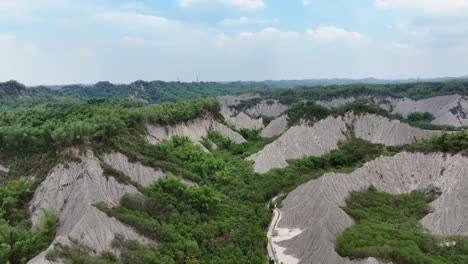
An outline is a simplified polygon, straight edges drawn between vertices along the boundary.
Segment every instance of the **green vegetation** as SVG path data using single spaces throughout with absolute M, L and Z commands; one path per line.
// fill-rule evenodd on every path
M 267 97 L 273 99 L 277 99 L 284 103 L 289 104 L 305 100 L 328 100 L 336 98 L 356 97 L 365 96 L 387 97 L 388 96 L 398 98 L 406 97 L 417 100 L 436 96 L 456 94 L 464 95 L 468 95 L 468 82 L 454 81 L 450 82 L 431 82 L 415 83 L 393 84 L 362 84 L 340 85 L 319 86 L 311 87 L 301 87 L 286 89 L 279 89 L 263 92 Z
M 52 89 L 42 86 L 27 88 L 23 85 L 15 81 L 8 81 L 10 82 L 0 83 L 0 109 L 28 107 L 39 105 L 52 102 L 67 102 L 71 101 L 80 102 L 84 102 L 93 99 L 124 99 L 133 98 L 143 104 L 158 104 L 168 102 L 177 102 L 191 99 L 211 97 L 255 91 L 261 91 L 271 89 L 267 85 L 260 83 L 247 83 L 237 82 L 227 83 L 205 82 L 195 82 L 191 83 L 175 82 L 151 81 L 153 82 L 138 81 L 128 84 L 112 84 L 108 82 L 100 82 L 94 85 L 72 85 L 61 87 L 58 89 Z
M 268 144 L 272 142 L 279 137 L 266 138 L 260 137 L 260 130 L 246 129 L 242 129 L 238 132 L 249 141 L 244 143 L 239 144 L 235 144 L 232 140 L 223 136 L 219 131 L 213 131 L 209 132 L 207 140 L 217 145 L 219 149 L 227 151 L 242 158 L 245 158 L 259 151 Z
M 29 260 L 34 257 L 47 248 L 48 248 L 55 235 L 55 230 L 58 223 L 57 217 L 51 213 L 46 213 L 43 220 L 43 227 L 33 233 L 30 231 L 31 225 L 29 220 L 29 216 L 26 206 L 28 200 L 31 195 L 32 184 L 24 179 L 14 181 L 4 182 L 0 185 L 0 263 L 25 263 Z
M 439 136 L 431 137 L 433 138 L 423 140 L 421 143 L 409 146 L 403 148 L 409 151 L 430 152 L 435 152 L 437 151 L 454 154 L 460 153 L 464 155 L 468 155 L 468 131 L 464 130 L 452 134 L 444 133 Z
M 410 122 L 430 122 L 435 119 L 433 115 L 431 113 L 425 112 L 413 112 L 408 115 L 407 118 Z
M 331 110 L 318 104 L 314 101 L 303 102 L 294 104 L 290 106 L 286 112 L 288 118 L 289 126 L 298 125 L 302 119 L 308 122 L 314 122 L 325 118 L 329 116 L 332 112 Z
M 53 235 L 57 221 L 55 216 L 47 213 L 44 229 L 31 233 L 26 206 L 35 188 L 51 168 L 60 161 L 72 159 L 61 152 L 68 147 L 91 148 L 97 156 L 108 151 L 121 151 L 133 161 L 137 160 L 150 167 L 160 168 L 173 177 L 165 178 L 146 188 L 140 186 L 125 175 L 107 166 L 103 168 L 106 176 L 112 176 L 123 182 L 137 186 L 142 195 L 125 195 L 119 208 L 108 208 L 101 203 L 94 206 L 134 227 L 142 234 L 157 241 L 158 247 L 140 245 L 134 241 L 126 241 L 117 236 L 113 245 L 123 252 L 119 258 L 108 252 L 90 257 L 88 250 L 78 245 L 58 248 L 47 256 L 51 259 L 66 259 L 67 263 L 267 263 L 265 230 L 270 222 L 272 214 L 266 206 L 272 197 L 292 190 L 301 184 L 331 171 L 348 172 L 381 155 L 392 155 L 400 150 L 460 152 L 468 148 L 468 136 L 466 132 L 442 135 L 417 145 L 390 149 L 358 139 L 341 142 L 338 149 L 322 156 L 288 161 L 289 167 L 282 169 L 275 169 L 265 174 L 255 174 L 250 162 L 243 160 L 274 140 L 260 137 L 260 130 L 238 130 L 249 142 L 236 144 L 213 130 L 202 143 L 213 152 L 207 153 L 186 137 L 177 137 L 154 146 L 146 143 L 146 123 L 171 124 L 186 121 L 209 113 L 223 122 L 219 115 L 220 105 L 216 99 L 196 99 L 191 101 L 148 106 L 139 99 L 128 98 L 128 87 L 123 86 L 114 90 L 114 85 L 98 84 L 99 91 L 92 87 L 77 92 L 78 87 L 49 92 L 46 88 L 26 89 L 29 96 L 7 104 L 8 111 L 0 111 L 0 160 L 11 169 L 10 173 L 0 173 L 0 263 L 23 263 L 47 247 Z M 302 119 L 313 121 L 352 110 L 358 113 L 376 113 L 392 118 L 397 118 L 376 107 L 359 101 L 331 111 L 310 101 L 293 105 L 288 111 L 293 125 Z M 186 94 L 178 94 L 167 87 L 167 94 L 151 96 L 151 102 L 196 97 L 194 86 L 201 85 L 196 89 L 205 89 L 202 83 L 184 87 Z M 132 86 L 138 93 L 134 97 L 147 96 L 149 83 L 139 83 Z M 214 86 L 206 90 L 207 95 L 228 92 Z M 185 186 L 177 178 L 189 179 L 198 185 Z M 36 181 L 18 180 L 27 175 L 36 175 Z M 48 104 L 40 100 L 52 97 Z M 161 91 L 160 83 L 156 82 L 157 88 Z M 418 118 L 415 122 L 427 122 Z M 96 97 L 121 98 L 112 99 Z
M 298 86 L 293 83 L 284 82 L 281 86 L 267 82 L 235 82 L 227 83 L 205 82 L 194 82 L 190 83 L 153 81 L 149 82 L 137 81 L 130 84 L 112 84 L 108 82 L 100 82 L 94 85 L 73 85 L 52 89 L 43 86 L 27 88 L 15 81 L 5 82 L 0 84 L 0 99 L 2 107 L 28 107 L 53 101 L 60 102 L 72 100 L 85 101 L 95 98 L 119 99 L 136 98 L 144 103 L 155 104 L 167 102 L 176 102 L 184 100 L 250 92 L 259 92 L 267 97 L 261 99 L 257 98 L 243 102 L 235 108 L 243 109 L 262 99 L 278 99 L 283 103 L 290 104 L 306 100 L 326 100 L 341 97 L 357 97 L 366 95 L 383 97 L 390 96 L 398 98 L 407 97 L 414 99 L 420 99 L 443 95 L 457 94 L 468 95 L 468 82 L 464 81 L 436 82 L 409 83 L 399 84 L 360 84 L 316 86 Z
M 176 104 L 168 103 L 141 108 L 125 108 L 129 101 L 115 102 L 106 100 L 100 101 L 93 100 L 86 103 L 54 103 L 27 109 L 21 109 L 0 112 L 0 152 L 8 154 L 15 154 L 20 153 L 25 154 L 46 152 L 73 145 L 94 142 L 105 143 L 119 135 L 138 132 L 143 133 L 145 123 L 169 124 L 186 121 L 206 113 L 219 113 L 219 102 L 214 99 L 197 99 Z
M 325 173 L 334 172 L 350 173 L 368 161 L 372 160 L 382 155 L 392 155 L 398 153 L 388 151 L 383 145 L 375 144 L 359 139 L 353 139 L 338 143 L 339 148 L 319 157 L 307 157 L 303 159 L 287 161 L 289 166 L 281 169 L 273 169 L 266 173 L 258 176 L 261 180 L 262 184 L 270 186 L 270 193 L 266 196 L 270 198 L 280 193 L 287 193 L 291 191 L 301 184 L 321 176 Z M 261 188 L 259 185 L 253 188 Z
M 395 195 L 378 192 L 372 186 L 367 192 L 353 192 L 347 200 L 344 210 L 358 222 L 346 230 L 337 240 L 337 251 L 340 255 L 354 258 L 377 257 L 401 264 L 414 264 L 425 263 L 429 264 L 448 263 L 459 264 L 468 262 L 468 238 L 446 238 L 430 236 L 418 221 L 432 210 L 428 204 L 434 199 L 437 192 L 433 190 L 426 193 L 416 191 L 409 194 Z M 450 241 L 456 241 L 455 245 L 445 245 Z
M 324 156 L 295 161 L 291 161 L 288 168 L 274 170 L 266 174 L 260 175 L 254 173 L 251 165 L 234 151 L 236 145 L 231 143 L 224 146 L 218 140 L 226 140 L 214 131 L 210 136 L 220 147 L 211 153 L 204 152 L 187 138 L 177 137 L 158 145 L 132 146 L 133 150 L 152 160 L 160 160 L 159 152 L 164 153 L 165 161 L 179 165 L 179 175 L 190 175 L 198 181 L 198 186 L 186 186 L 173 177 L 162 179 L 150 187 L 143 190 L 143 195 L 128 195 L 123 198 L 119 208 L 108 208 L 101 204 L 95 205 L 101 210 L 136 228 L 140 233 L 159 242 L 158 248 L 139 246 L 137 250 L 128 250 L 123 246 L 126 255 L 119 260 L 123 263 L 266 263 L 266 236 L 264 231 L 271 220 L 271 214 L 266 205 L 272 197 L 281 192 L 287 192 L 308 180 L 318 177 L 328 171 L 343 171 L 350 170 L 382 154 L 389 154 L 382 145 L 376 145 L 360 140 L 353 140 L 340 143 L 340 148 Z M 78 264 L 81 258 L 90 263 L 113 263 L 113 258 L 107 253 L 91 259 L 79 246 L 52 252 L 51 257 L 65 257 Z
M 451 126 L 430 124 L 434 117 L 429 113 L 420 113 L 416 112 L 411 114 L 406 118 L 398 114 L 392 114 L 377 106 L 370 104 L 364 100 L 357 100 L 339 107 L 330 109 L 320 105 L 312 100 L 292 104 L 285 113 L 288 115 L 288 122 L 289 126 L 298 125 L 302 121 L 313 123 L 329 116 L 339 116 L 351 111 L 355 114 L 374 114 L 389 118 L 391 120 L 398 120 L 411 126 L 429 130 L 445 130 L 447 131 L 460 130 L 463 128 L 456 128 Z
M 190 83 L 178 82 L 171 82 L 155 81 L 149 82 L 141 81 L 137 81 L 128 85 L 118 85 L 107 82 L 100 82 L 94 85 L 85 87 L 81 86 L 66 86 L 57 92 L 63 96 L 72 97 L 81 99 L 98 98 L 113 98 L 111 99 L 133 97 L 142 99 L 149 103 L 154 103 L 175 102 L 189 99 L 210 97 L 260 90 L 269 89 L 266 85 L 259 83 L 245 83 L 237 82 L 227 83 L 205 82 L 194 82 Z
M 16 99 L 19 97 L 27 95 L 27 91 L 25 86 L 16 82 L 17 81 L 8 81 L 10 82 L 0 83 L 0 100 L 8 100 Z

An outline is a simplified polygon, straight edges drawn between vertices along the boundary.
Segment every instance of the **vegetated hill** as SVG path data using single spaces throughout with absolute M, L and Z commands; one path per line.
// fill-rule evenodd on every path
M 307 86 L 339 85 L 358 84 L 386 84 L 409 83 L 432 82 L 462 81 L 468 80 L 468 76 L 462 76 L 460 77 L 445 77 L 439 78 L 417 79 L 380 79 L 374 78 L 352 79 L 341 78 L 319 79 L 290 80 L 269 80 L 257 82 L 260 83 L 264 83 L 270 86 L 277 87 Z
M 16 99 L 20 97 L 23 97 L 28 95 L 27 90 L 25 86 L 15 81 L 7 81 L 9 82 L 0 83 L 0 100 Z
M 250 109 L 235 110 L 234 115 L 247 111 L 253 121 L 262 118 L 262 126 L 276 116 L 285 113 L 280 119 L 289 128 L 321 120 L 342 118 L 343 131 L 348 132 L 336 146 L 316 157 L 300 156 L 300 160 L 287 161 L 287 165 L 263 174 L 255 173 L 252 163 L 244 159 L 273 143 L 278 138 L 262 138 L 259 130 L 235 128 L 221 111 L 225 105 L 240 106 L 245 96 L 226 97 L 224 101 L 213 98 L 145 106 L 141 101 L 130 98 L 112 99 L 104 98 L 72 99 L 54 95 L 52 101 L 38 106 L 24 106 L 0 111 L 0 223 L 2 252 L 0 263 L 48 263 L 55 261 L 93 263 L 268 263 L 266 230 L 271 220 L 271 207 L 264 206 L 276 195 L 289 192 L 305 182 L 332 171 L 349 172 L 382 155 L 394 155 L 404 147 L 394 148 L 375 143 L 399 145 L 404 134 L 404 143 L 415 143 L 408 131 L 426 133 L 394 120 L 391 114 L 368 105 L 354 105 L 354 115 L 367 117 L 361 122 L 345 122 L 343 114 L 350 111 L 348 106 L 338 110 L 331 110 L 312 102 L 293 105 L 284 112 L 285 106 L 273 100 L 263 98 Z M 434 151 L 459 153 L 467 149 L 466 132 L 451 135 L 444 134 L 430 141 L 404 148 L 415 152 Z M 400 133 L 398 127 L 404 127 L 406 133 Z M 332 125 L 327 133 L 337 128 Z M 397 128 L 393 134 L 389 128 Z M 311 138 L 321 135 L 312 133 Z
M 277 116 L 286 110 L 289 105 L 306 100 L 315 100 L 324 107 L 336 108 L 355 101 L 364 101 L 380 107 L 392 113 L 401 115 L 401 119 L 415 112 L 427 112 L 433 115 L 433 119 L 425 123 L 431 123 L 435 125 L 443 125 L 460 127 L 468 125 L 468 82 L 446 82 L 444 83 L 414 83 L 378 85 L 357 84 L 353 85 L 309 87 L 299 87 L 292 89 L 285 89 L 271 90 L 258 93 L 248 98 L 244 96 L 237 96 L 240 100 L 232 100 L 225 105 L 223 112 L 230 116 L 233 123 L 250 124 L 249 119 L 245 115 L 261 121 L 268 120 L 268 122 L 263 122 L 266 126 L 271 119 L 264 117 Z M 239 115 L 240 122 L 235 119 Z
M 436 188 L 438 193 L 431 205 L 432 209 L 423 216 L 421 223 L 431 234 L 443 236 L 468 235 L 465 220 L 468 215 L 468 209 L 465 203 L 466 199 L 464 194 L 468 184 L 465 175 L 468 169 L 468 157 L 460 155 L 447 155 L 439 153 L 424 154 L 406 152 L 390 157 L 382 157 L 370 162 L 350 174 L 336 173 L 326 174 L 299 187 L 287 196 L 279 210 L 282 217 L 276 224 L 274 229 L 281 235 L 275 238 L 274 248 L 279 251 L 278 260 L 287 263 L 386 263 L 373 258 L 368 260 L 351 260 L 338 254 L 335 250 L 336 238 L 356 222 L 342 209 L 349 194 L 353 191 L 362 191 L 372 186 L 379 191 L 394 194 L 407 194 L 415 190 L 426 191 Z M 416 223 L 412 230 L 419 229 L 424 241 L 418 241 L 415 234 L 406 233 L 405 223 L 401 223 L 400 234 L 388 233 L 401 238 L 399 242 L 393 244 L 389 236 L 387 245 L 377 245 L 365 246 L 365 241 L 361 241 L 361 256 L 381 257 L 396 263 L 445 263 L 464 263 L 467 251 L 462 248 L 466 240 L 459 241 L 455 238 L 431 238 Z M 385 243 L 386 231 L 392 232 L 389 224 L 377 226 L 376 222 L 370 222 L 368 231 Z M 393 217 L 391 205 L 386 207 L 387 218 Z M 423 248 L 422 243 L 432 244 L 432 249 Z M 459 245 L 454 244 L 450 241 L 458 241 Z M 363 210 L 360 215 L 364 218 Z
M 61 95 L 83 99 L 96 98 L 122 98 L 133 97 L 141 99 L 149 103 L 154 103 L 173 102 L 190 99 L 204 97 L 212 97 L 251 91 L 268 89 L 267 85 L 257 84 L 248 85 L 240 83 L 195 82 L 190 83 L 178 82 L 173 82 L 153 81 L 149 82 L 141 81 L 137 81 L 128 85 L 122 84 L 112 84 L 108 82 L 100 82 L 94 85 L 85 87 L 81 86 L 65 86 L 58 90 Z
M 324 110 L 323 114 L 314 111 L 314 118 L 308 122 L 304 122 L 304 116 L 296 117 L 298 122 L 286 131 L 284 134 L 261 150 L 246 159 L 254 161 L 254 170 L 260 173 L 264 173 L 273 168 L 282 168 L 288 165 L 287 160 L 304 158 L 310 156 L 320 156 L 338 147 L 339 142 L 351 138 L 361 138 L 377 144 L 384 144 L 388 146 L 396 146 L 416 143 L 424 138 L 429 138 L 440 133 L 439 131 L 430 131 L 412 127 L 397 120 L 392 120 L 387 117 L 379 115 L 366 109 L 360 111 L 360 108 L 351 108 L 347 111 L 334 116 Z M 291 112 L 289 116 L 289 121 L 293 120 L 294 116 Z M 301 113 L 307 108 L 301 108 Z

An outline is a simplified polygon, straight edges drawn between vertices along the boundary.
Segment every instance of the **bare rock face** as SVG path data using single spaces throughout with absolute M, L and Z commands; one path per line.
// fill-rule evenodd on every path
M 352 102 L 356 101 L 356 98 L 354 97 L 349 97 L 345 98 L 334 98 L 330 100 L 317 101 L 318 104 L 328 108 L 336 108 L 347 104 Z
M 261 132 L 261 136 L 266 138 L 270 138 L 281 134 L 288 130 L 288 117 L 285 115 L 283 115 L 270 122 Z
M 387 98 L 381 105 L 390 109 L 394 113 L 399 113 L 406 117 L 409 113 L 416 112 L 428 112 L 434 115 L 435 119 L 431 123 L 441 125 L 464 126 L 468 125 L 468 97 L 457 95 L 448 95 L 446 96 L 439 96 L 415 101 L 407 98 L 398 99 L 392 98 Z
M 377 115 L 370 114 L 366 114 L 361 116 L 349 116 L 347 123 L 353 127 L 355 136 L 362 139 L 375 143 L 383 144 L 389 146 L 394 146 L 417 143 L 420 139 L 431 137 L 440 133 L 440 131 L 426 130 L 415 128 L 405 123 L 402 123 L 397 120 L 389 120 L 388 118 Z
M 138 183 L 144 187 L 148 187 L 161 178 L 166 177 L 166 176 L 162 170 L 150 167 L 143 165 L 140 161 L 134 162 L 129 161 L 128 157 L 121 153 L 117 152 L 108 153 L 103 156 L 103 161 L 115 169 L 123 173 L 128 176 L 134 181 Z M 187 185 L 194 185 L 193 181 L 182 179 L 182 182 Z
M 250 116 L 243 112 L 242 112 L 232 117 L 226 117 L 225 115 L 225 120 L 229 123 L 234 125 L 237 129 L 253 129 L 258 130 L 263 128 L 264 127 L 263 123 L 263 119 L 262 117 L 256 118 Z
M 254 162 L 254 170 L 259 173 L 264 173 L 273 168 L 282 168 L 287 166 L 287 160 L 303 158 L 309 156 L 320 156 L 338 147 L 338 143 L 347 139 L 354 135 L 359 138 L 367 140 L 374 143 L 381 143 L 390 146 L 394 146 L 414 143 L 423 138 L 430 137 L 439 133 L 438 131 L 427 131 L 412 127 L 396 120 L 390 120 L 387 118 L 372 114 L 355 115 L 352 113 L 348 113 L 344 116 L 334 117 L 331 116 L 317 122 L 311 126 L 303 124 L 298 126 L 293 126 L 279 138 L 266 146 L 261 151 L 250 156 L 246 159 Z
M 254 161 L 254 168 L 255 172 L 263 173 L 273 168 L 282 168 L 287 166 L 287 160 L 292 159 L 296 159 L 308 156 L 318 156 L 337 148 L 337 143 L 346 139 L 345 130 L 346 132 L 346 124 L 341 117 L 335 118 L 330 116 L 329 118 L 319 121 L 312 126 L 305 125 L 293 126 L 285 133 L 275 141 L 265 146 L 263 150 L 248 157 L 247 160 Z
M 238 129 L 263 129 L 263 118 L 250 116 L 243 112 L 239 112 L 233 108 L 238 105 L 243 101 L 261 97 L 261 95 L 257 93 L 246 93 L 248 94 L 234 95 L 230 95 L 218 97 L 222 107 L 221 113 L 227 122 L 233 125 Z
M 156 144 L 160 142 L 165 140 L 169 140 L 176 135 L 189 137 L 192 141 L 201 145 L 200 142 L 203 138 L 207 136 L 209 131 L 216 130 L 222 133 L 222 134 L 236 143 L 243 143 L 247 141 L 238 133 L 232 130 L 226 126 L 216 121 L 210 116 L 206 116 L 204 117 L 200 117 L 190 121 L 184 122 L 174 125 L 168 125 L 164 126 L 160 125 L 147 125 L 148 137 L 148 141 L 152 144 Z
M 4 172 L 8 173 L 9 171 L 9 169 L 1 164 L 0 165 L 0 172 Z
M 108 153 L 103 156 L 103 161 L 115 169 L 120 171 L 131 178 L 131 179 L 140 184 L 144 187 L 149 187 L 152 183 L 165 176 L 162 170 L 158 170 L 145 166 L 140 162 L 133 163 L 129 161 L 128 157 L 120 153 L 116 152 L 111 152 L 113 153 Z
M 279 116 L 288 109 L 288 106 L 281 103 L 277 100 L 262 100 L 261 102 L 247 109 L 246 111 L 249 115 L 258 117 L 262 116 L 277 117 Z
M 388 97 L 382 98 L 365 96 L 359 98 L 363 98 L 368 100 L 374 104 L 392 113 L 397 113 L 406 116 L 410 113 L 415 112 L 428 112 L 434 115 L 435 119 L 431 123 L 441 125 L 449 125 L 458 127 L 468 125 L 468 99 L 466 96 L 456 95 L 448 95 L 446 96 L 440 96 L 419 100 L 413 100 L 409 98 L 398 98 Z M 318 101 L 318 103 L 329 108 L 338 107 L 359 99 L 354 97 L 348 97 L 346 98 L 337 98 L 325 101 Z
M 336 237 L 343 233 L 346 229 L 354 224 L 354 220 L 341 209 L 345 205 L 345 201 L 351 191 L 365 190 L 372 185 L 380 191 L 395 194 L 409 193 L 414 190 L 421 190 L 432 187 L 439 187 L 443 194 L 430 204 L 435 210 L 421 220 L 423 226 L 435 235 L 468 235 L 468 209 L 466 189 L 468 188 L 468 158 L 461 155 L 452 156 L 439 153 L 428 154 L 403 152 L 393 157 L 382 157 L 366 164 L 352 173 L 348 174 L 330 173 L 302 185 L 289 194 L 283 202 L 279 213 L 281 217 L 277 223 L 272 227 L 274 233 L 280 235 L 294 234 L 285 239 L 272 244 L 278 258 L 286 264 L 291 263 L 381 263 L 374 259 L 351 261 L 338 255 L 335 250 Z
M 89 152 L 86 156 L 81 156 L 81 162 L 68 162 L 60 164 L 53 168 L 47 177 L 36 190 L 30 206 L 32 218 L 33 229 L 40 227 L 42 218 L 45 210 L 52 210 L 56 212 L 60 220 L 54 243 L 70 244 L 70 241 L 77 242 L 97 253 L 105 251 L 113 251 L 111 243 L 116 234 L 121 234 L 124 238 L 138 241 L 142 243 L 154 243 L 148 239 L 140 235 L 132 228 L 96 209 L 93 204 L 102 202 L 111 207 L 118 205 L 122 196 L 128 193 L 139 193 L 135 187 L 119 183 L 112 177 L 105 177 L 98 159 Z M 49 263 L 44 259 L 45 253 L 34 259 L 29 263 Z
M 251 100 L 252 99 L 259 98 L 262 96 L 258 93 L 244 93 L 246 94 L 234 95 L 229 95 L 217 97 L 222 105 L 229 106 L 234 106 L 238 105 L 243 101 Z

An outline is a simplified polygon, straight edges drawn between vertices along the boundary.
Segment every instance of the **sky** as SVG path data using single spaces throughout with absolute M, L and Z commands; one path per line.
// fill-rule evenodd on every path
M 202 81 L 265 80 L 331 78 L 364 78 L 369 77 L 393 79 L 442 77 L 468 75 L 468 0 L 156 0 L 0 0 L 0 82 L 14 79 L 29 85 L 41 85 L 83 83 L 89 84 L 104 80 L 119 83 L 129 83 L 137 80 L 194 81 L 198 78 Z

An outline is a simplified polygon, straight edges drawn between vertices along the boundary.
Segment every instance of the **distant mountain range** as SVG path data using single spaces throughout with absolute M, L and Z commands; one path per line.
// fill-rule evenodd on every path
M 435 82 L 458 81 L 468 81 L 468 75 L 465 76 L 455 77 L 422 78 L 422 79 L 413 78 L 411 79 L 380 79 L 371 77 L 369 78 L 354 79 L 348 78 L 327 78 L 311 79 L 289 80 L 275 80 L 253 81 L 238 81 L 218 82 L 223 84 L 229 83 L 233 84 L 234 83 L 250 84 L 254 83 L 277 87 L 311 86 L 326 85 L 341 85 L 362 83 L 363 84 L 390 84 L 403 83 L 426 82 Z M 56 91 L 65 87 L 73 86 L 78 87 L 90 87 L 95 85 L 93 84 L 67 84 L 63 85 L 47 85 L 45 86 Z M 164 82 L 167 83 L 173 83 L 171 82 Z M 212 81 L 207 83 L 213 83 Z
M 468 75 L 464 76 L 458 77 L 442 77 L 438 78 L 418 79 L 383 79 L 371 78 L 353 79 L 343 78 L 321 79 L 314 79 L 292 80 L 268 80 L 257 82 L 242 82 L 245 83 L 262 83 L 270 86 L 283 87 L 306 86 L 331 85 L 335 85 L 359 84 L 391 84 L 404 83 L 427 82 L 436 82 L 459 81 L 464 81 L 468 80 Z

